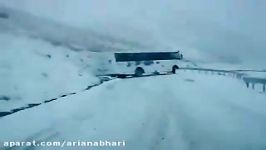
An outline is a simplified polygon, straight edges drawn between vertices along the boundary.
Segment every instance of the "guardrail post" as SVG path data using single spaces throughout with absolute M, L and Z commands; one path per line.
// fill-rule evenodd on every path
M 255 89 L 255 83 L 252 83 L 252 89 Z
M 247 87 L 248 89 L 249 87 L 249 82 L 245 82 Z
M 263 84 L 263 92 L 265 92 L 266 88 L 265 89 L 265 84 Z

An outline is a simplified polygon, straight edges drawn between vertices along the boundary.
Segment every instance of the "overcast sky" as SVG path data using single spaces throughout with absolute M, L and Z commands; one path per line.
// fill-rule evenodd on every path
M 91 29 L 103 33 L 107 33 L 115 36 L 129 39 L 141 42 L 153 42 L 160 48 L 183 48 L 186 54 L 191 54 L 200 53 L 203 55 L 209 55 L 219 60 L 237 63 L 245 61 L 263 63 L 266 56 L 266 40 L 265 36 L 266 32 L 266 0 L 222 0 L 218 1 L 210 0 L 135 0 L 128 1 L 124 0 L 0 0 L 0 2 L 12 7 L 30 12 L 35 15 L 49 18 L 75 26 Z

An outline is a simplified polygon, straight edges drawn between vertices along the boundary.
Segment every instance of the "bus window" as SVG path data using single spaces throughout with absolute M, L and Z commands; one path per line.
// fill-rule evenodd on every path
M 161 60 L 166 60 L 181 59 L 179 52 L 151 52 L 149 53 L 115 53 L 115 58 L 117 62 L 136 61 L 144 61 Z
M 147 66 L 150 65 L 154 64 L 155 63 L 151 60 L 147 60 L 149 61 L 144 61 L 143 64 Z

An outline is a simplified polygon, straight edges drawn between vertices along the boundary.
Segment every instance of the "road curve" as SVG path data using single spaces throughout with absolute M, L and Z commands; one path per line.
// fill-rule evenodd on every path
M 260 94 L 244 87 L 241 81 L 231 78 L 223 76 L 205 75 L 186 72 L 181 72 L 176 75 L 148 77 L 147 78 L 117 79 L 103 84 L 88 91 L 78 94 L 63 98 L 63 100 L 49 103 L 0 119 L 0 140 L 23 140 L 27 139 L 50 140 L 97 140 L 101 139 L 126 140 L 126 147 L 123 149 L 148 149 L 152 150 L 169 149 L 193 150 L 224 149 L 230 150 L 257 149 L 266 149 L 266 124 L 265 95 Z M 69 146 L 64 149 L 71 149 Z

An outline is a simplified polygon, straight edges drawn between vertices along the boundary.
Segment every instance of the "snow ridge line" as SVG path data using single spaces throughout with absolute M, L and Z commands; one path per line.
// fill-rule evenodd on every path
M 26 106 L 18 108 L 13 109 L 9 111 L 4 112 L 0 112 L 0 118 L 2 118 L 2 117 L 10 115 L 18 112 L 21 111 L 35 107 L 36 107 L 43 104 L 53 102 L 51 101 L 59 100 L 61 98 L 67 97 L 73 95 L 89 90 L 94 87 L 96 87 L 104 83 L 105 82 L 107 82 L 112 80 L 114 80 L 110 78 L 108 79 L 104 78 L 106 79 L 100 79 L 100 81 L 99 82 L 89 86 L 82 90 L 78 92 L 74 92 L 61 95 L 59 97 L 50 99 L 48 100 L 44 100 L 44 101 L 39 103 L 35 103 L 27 104 Z

